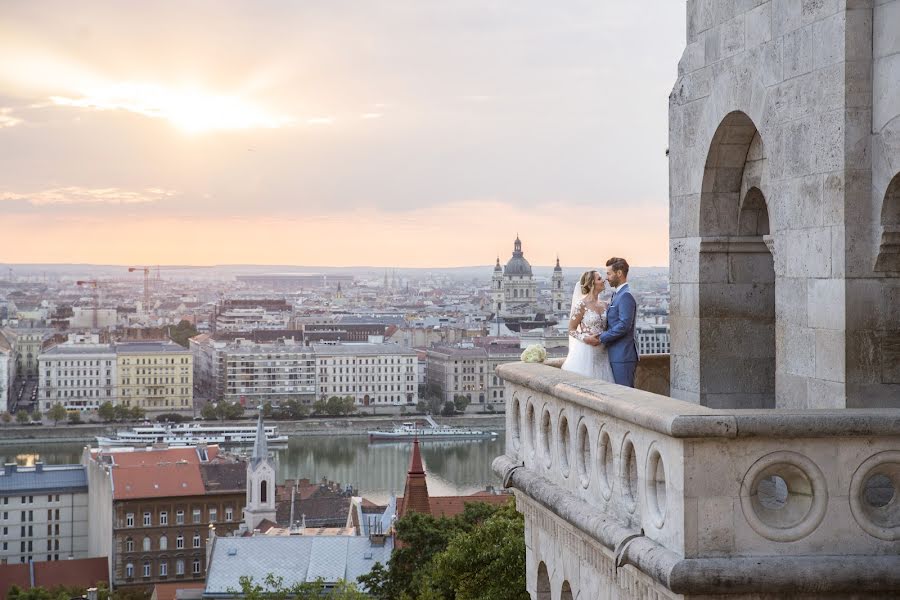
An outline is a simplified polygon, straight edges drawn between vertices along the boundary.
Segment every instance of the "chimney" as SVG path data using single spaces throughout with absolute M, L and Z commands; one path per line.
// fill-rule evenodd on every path
M 91 587 L 93 588 L 88 588 L 86 591 L 87 600 L 98 600 L 98 589 L 95 587 Z
M 11 475 L 11 474 L 16 472 L 17 470 L 17 464 L 15 463 L 6 463 L 4 466 L 4 471 L 5 475 Z
M 41 461 L 37 461 L 34 466 L 35 466 L 35 472 L 38 473 L 42 473 L 44 468 L 44 463 Z

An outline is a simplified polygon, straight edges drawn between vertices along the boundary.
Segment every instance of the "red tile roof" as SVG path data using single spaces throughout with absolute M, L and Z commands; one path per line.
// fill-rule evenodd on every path
M 111 452 L 102 454 L 111 457 L 114 500 L 182 496 L 198 496 L 206 494 L 206 490 L 200 468 L 201 461 L 196 449 L 192 447 L 137 450 L 133 452 Z M 211 446 L 207 450 L 209 461 L 218 458 L 218 446 Z
M 108 567 L 106 557 L 94 558 L 39 562 L 33 563 L 35 587 L 51 588 L 62 585 L 84 587 L 94 587 L 100 582 L 108 583 Z M 19 564 L 0 565 L 0 600 L 5 600 L 6 593 L 12 585 L 16 585 L 23 589 L 30 589 L 30 583 L 29 564 Z

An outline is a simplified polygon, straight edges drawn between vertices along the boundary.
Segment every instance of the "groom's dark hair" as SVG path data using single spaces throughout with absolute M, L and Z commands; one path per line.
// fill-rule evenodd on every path
M 613 271 L 622 271 L 627 278 L 629 269 L 629 265 L 627 261 L 623 258 L 615 257 L 611 257 L 606 263 L 606 267 L 611 267 Z

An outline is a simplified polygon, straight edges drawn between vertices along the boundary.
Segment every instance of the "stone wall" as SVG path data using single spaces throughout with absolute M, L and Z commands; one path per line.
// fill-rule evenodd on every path
M 709 406 L 727 408 L 834 408 L 864 406 L 900 406 L 900 221 L 900 123 L 900 48 L 896 33 L 900 19 L 898 0 L 747 0 L 743 1 L 689 0 L 687 4 L 687 42 L 670 99 L 670 209 L 672 396 Z
M 540 364 L 511 363 L 497 369 L 508 389 L 506 451 L 494 461 L 494 470 L 516 494 L 518 507 L 526 517 L 528 584 L 532 598 L 565 598 L 564 589 L 581 598 L 711 598 L 723 593 L 735 598 L 862 598 L 900 595 L 900 511 L 893 500 L 900 491 L 900 409 L 808 411 L 715 409 L 594 380 Z

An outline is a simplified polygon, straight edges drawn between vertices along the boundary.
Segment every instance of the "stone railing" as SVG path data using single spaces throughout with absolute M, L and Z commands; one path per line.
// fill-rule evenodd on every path
M 494 469 L 516 493 L 517 505 L 525 515 L 529 589 L 534 599 L 569 597 L 548 591 L 571 589 L 576 597 L 599 597 L 616 588 L 616 598 L 714 594 L 773 594 L 777 597 L 846 592 L 882 594 L 900 589 L 900 410 L 828 410 L 822 411 L 716 410 L 650 393 L 585 378 L 547 365 L 514 363 L 497 368 L 508 388 L 506 453 L 494 460 Z
M 656 394 L 665 395 L 670 394 L 670 354 L 651 354 L 641 356 L 635 372 L 635 388 Z M 555 367 L 561 367 L 565 360 L 564 358 L 548 359 L 544 364 Z

